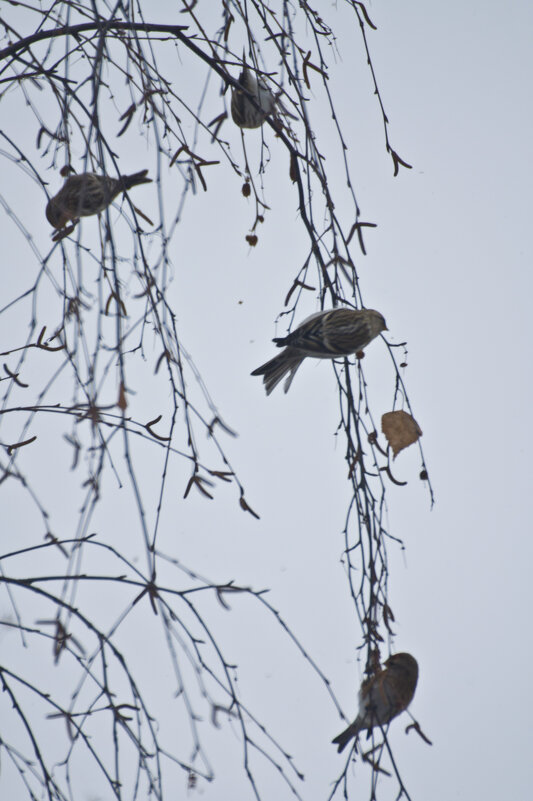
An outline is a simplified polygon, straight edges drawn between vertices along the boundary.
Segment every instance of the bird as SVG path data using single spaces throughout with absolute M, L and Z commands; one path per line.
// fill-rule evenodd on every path
M 143 170 L 133 174 L 114 178 L 89 172 L 69 176 L 58 193 L 50 199 L 46 207 L 46 218 L 55 229 L 61 229 L 72 220 L 100 213 L 122 192 L 126 191 L 136 185 L 151 182 L 147 176 L 148 170 Z
M 272 359 L 254 370 L 251 375 L 262 375 L 268 396 L 287 373 L 283 391 L 287 393 L 295 374 L 303 360 L 307 357 L 334 359 L 356 353 L 363 349 L 381 332 L 388 329 L 383 315 L 375 310 L 367 309 L 358 310 L 341 308 L 322 311 L 314 314 L 307 318 L 292 332 L 285 337 L 272 339 L 278 347 L 284 347 L 283 351 Z
M 389 657 L 385 663 L 386 667 L 364 681 L 361 686 L 359 694 L 359 710 L 356 720 L 345 730 L 331 741 L 338 746 L 339 754 L 352 738 L 357 738 L 359 732 L 366 730 L 370 731 L 376 726 L 384 726 L 408 707 L 414 695 L 418 678 L 418 665 L 414 657 L 407 653 L 398 653 Z
M 233 88 L 231 100 L 231 115 L 235 124 L 241 128 L 254 129 L 259 128 L 264 122 L 269 114 L 275 111 L 276 98 L 262 79 L 256 77 L 244 62 L 238 81 L 240 88 Z M 255 102 L 253 102 L 248 95 L 252 96 Z

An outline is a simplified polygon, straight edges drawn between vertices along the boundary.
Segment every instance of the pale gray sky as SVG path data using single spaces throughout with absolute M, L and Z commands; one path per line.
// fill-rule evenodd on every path
M 415 447 L 399 455 L 394 468 L 407 487 L 388 489 L 390 530 L 405 542 L 405 552 L 390 543 L 390 600 L 396 619 L 393 649 L 411 651 L 420 664 L 420 681 L 410 709 L 434 744 L 430 748 L 414 734 L 404 735 L 407 716 L 392 723 L 389 738 L 412 801 L 528 800 L 533 782 L 530 694 L 521 687 L 530 670 L 533 543 L 527 503 L 531 487 L 531 340 L 528 311 L 532 294 L 530 229 L 533 120 L 530 99 L 533 10 L 528 2 L 483 2 L 432 4 L 410 0 L 401 4 L 376 2 L 367 8 L 378 29 L 368 37 L 395 149 L 414 167 L 393 179 L 390 159 L 385 153 L 381 120 L 357 30 L 347 36 L 349 14 L 343 4 L 319 3 L 337 36 L 341 60 L 330 68 L 330 85 L 349 146 L 347 154 L 363 219 L 379 224 L 366 234 L 367 256 L 356 257 L 365 304 L 384 312 L 391 342 L 409 342 L 406 381 L 436 495 L 434 510 L 418 474 L 421 462 Z M 288 177 L 287 155 L 270 130 L 264 131 L 271 159 L 263 182 L 270 207 L 254 250 L 244 240 L 254 213 L 226 164 L 209 168 L 209 192 L 190 197 L 171 249 L 174 277 L 170 292 L 181 336 L 225 421 L 239 432 L 239 439 L 223 441 L 260 521 L 240 512 L 234 488 L 219 487 L 212 502 L 194 493 L 182 500 L 189 472 L 179 461 L 171 470 L 161 525 L 161 549 L 212 580 L 270 589 L 268 597 L 330 681 L 347 717 L 355 716 L 362 667 L 356 660 L 361 636 L 341 561 L 348 492 L 342 436 L 334 437 L 339 418 L 336 383 L 330 364 L 307 361 L 286 396 L 279 387 L 268 399 L 251 370 L 275 353 L 271 338 L 285 331 L 284 322 L 273 324 L 307 248 Z M 230 661 L 239 664 L 239 687 L 245 702 L 294 759 L 306 779 L 296 785 L 305 801 L 325 800 L 345 761 L 329 742 L 344 727 L 323 685 L 274 622 L 247 598 L 235 596 L 228 613 L 212 598 L 203 605 Z M 52 525 L 66 537 L 80 505 L 80 475 L 66 473 L 72 454 L 48 421 L 37 420 L 40 448 L 27 453 L 41 491 L 62 504 Z M 161 730 L 185 738 L 168 666 L 158 658 L 153 616 L 148 606 L 120 632 L 120 642 L 136 651 L 137 670 L 148 677 Z M 216 730 L 204 710 L 200 733 L 217 778 L 187 793 L 206 800 L 253 798 L 243 772 L 239 727 L 227 720 Z M 146 563 L 130 489 L 118 490 L 111 474 L 91 528 Z M 44 195 L 14 182 L 18 172 L 2 160 L 7 174 L 2 190 L 45 253 L 49 240 Z M 36 263 L 9 217 L 1 215 L 6 299 L 26 287 Z M 3 483 L 4 551 L 31 538 L 36 521 L 19 488 Z M 365 366 L 374 415 L 389 411 L 393 390 L 388 353 L 379 339 L 368 348 Z M 147 385 L 140 376 L 132 404 L 142 420 L 165 412 L 168 395 L 160 378 Z M 312 120 L 341 193 L 344 179 L 333 152 L 332 128 L 318 86 Z M 147 448 L 143 488 L 150 520 L 155 514 L 163 454 Z M 153 154 L 137 142 L 133 125 L 121 153 L 125 171 L 154 166 Z M 293 797 L 276 773 L 253 757 L 265 799 Z M 350 770 L 350 798 L 367 799 L 370 770 L 358 761 Z M 29 656 L 10 633 L 3 636 L 3 646 L 22 670 Z M 90 770 L 78 799 L 108 798 Z M 95 613 L 104 622 L 114 595 L 99 587 Z M 156 190 L 141 188 L 135 201 L 149 216 Z M 15 319 L 0 318 L 2 340 L 13 346 Z M 379 801 L 396 798 L 396 781 L 382 778 Z M 30 143 L 37 134 L 21 111 L 20 138 Z M 51 687 L 60 681 L 44 648 L 41 655 Z M 307 293 L 297 320 L 317 309 L 315 294 Z M 83 222 L 83 243 L 98 235 L 96 220 Z M 228 122 L 225 134 L 238 153 L 240 132 Z M 253 164 L 260 133 L 245 133 Z M 0 774 L 1 795 L 11 798 L 8 768 Z M 169 797 L 186 796 L 185 778 Z M 153 13 L 164 19 L 169 7 L 158 3 Z M 174 63 L 176 90 L 185 78 Z M 8 97 L 0 103 L 13 110 L 16 101 Z M 50 171 L 50 186 L 61 183 L 58 175 Z M 174 192 L 170 174 L 164 191 Z M 90 599 L 90 587 L 77 600 Z

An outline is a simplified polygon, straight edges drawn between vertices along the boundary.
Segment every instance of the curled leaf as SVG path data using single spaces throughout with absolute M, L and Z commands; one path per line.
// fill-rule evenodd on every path
M 416 731 L 423 740 L 429 745 L 433 745 L 432 741 L 428 738 L 420 728 L 420 724 L 416 721 L 408 725 L 405 729 L 405 733 L 408 734 L 412 730 Z
M 298 182 L 299 172 L 297 157 L 296 153 L 293 151 L 291 151 L 289 176 L 292 182 Z
M 204 484 L 210 486 L 214 486 L 213 482 L 201 477 L 195 473 L 191 477 L 188 483 L 183 497 L 187 498 L 188 495 L 192 486 L 196 486 L 197 489 L 205 496 L 213 500 L 213 496 L 205 489 Z
M 22 388 L 28 388 L 29 384 L 23 383 L 18 377 L 20 373 L 15 373 L 11 372 L 8 366 L 4 362 L 3 367 L 5 372 L 14 382 L 18 386 Z
M 390 607 L 386 603 L 383 606 L 383 621 L 386 627 L 389 634 L 393 634 L 390 624 L 391 621 L 394 622 L 395 618 L 393 613 Z
M 123 113 L 119 119 L 119 122 L 124 121 L 124 123 L 117 135 L 118 138 L 124 133 L 130 124 L 133 118 L 136 108 L 136 104 L 132 103 L 128 109 Z
M 400 165 L 408 169 L 412 169 L 412 165 L 409 164 L 400 157 L 393 149 L 389 147 L 388 149 L 393 160 L 394 168 L 394 176 L 396 177 L 399 172 L 399 167 Z
M 118 408 L 125 412 L 128 404 L 127 403 L 126 392 L 124 384 L 121 381 L 119 389 L 119 394 L 118 398 L 117 403 Z
M 299 287 L 306 290 L 315 291 L 315 287 L 308 285 L 297 279 L 295 279 L 292 286 L 287 295 L 284 302 L 284 305 L 287 306 L 292 295 L 295 290 Z
M 154 437 L 160 441 L 170 441 L 171 437 L 165 437 L 156 433 L 151 427 L 156 424 L 162 419 L 162 415 L 158 415 L 156 418 L 145 424 L 145 429 Z
M 249 506 L 244 497 L 242 494 L 239 500 L 240 505 L 243 510 L 248 512 L 255 518 L 260 520 L 260 516 Z
M 32 443 L 38 438 L 35 434 L 34 436 L 24 441 L 21 441 L 10 445 L 6 448 L 8 456 L 11 456 L 12 452 L 16 449 L 20 448 Z
M 370 18 L 362 2 L 355 2 L 355 5 L 360 7 L 363 15 L 367 24 L 374 30 L 377 30 L 377 28 L 373 23 Z
M 144 219 L 148 224 L 153 225 L 154 225 L 153 221 L 143 212 L 138 207 L 134 206 L 133 207 L 136 213 Z
M 385 413 L 382 417 L 382 431 L 392 449 L 395 458 L 400 451 L 417 441 L 422 434 L 422 430 L 412 416 L 406 412 L 401 410 Z

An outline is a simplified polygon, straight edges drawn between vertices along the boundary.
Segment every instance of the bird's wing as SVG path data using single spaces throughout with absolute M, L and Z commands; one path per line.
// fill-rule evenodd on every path
M 398 693 L 398 689 L 395 678 L 387 669 L 380 674 L 380 680 L 376 683 L 374 688 L 373 697 L 376 708 L 376 719 L 380 724 L 384 724 L 390 721 L 403 710 L 402 700 Z
M 317 354 L 322 355 L 336 355 L 336 352 L 330 351 L 324 337 L 324 322 L 327 316 L 331 314 L 331 310 L 326 312 L 318 312 L 305 319 L 294 331 L 287 335 L 280 343 L 299 349 L 309 355 Z

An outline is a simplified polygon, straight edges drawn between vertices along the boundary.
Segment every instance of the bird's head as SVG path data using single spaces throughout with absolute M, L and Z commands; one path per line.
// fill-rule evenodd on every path
M 243 51 L 243 63 L 242 70 L 239 76 L 239 84 L 247 91 L 251 93 L 256 93 L 257 89 L 257 80 L 254 73 L 248 66 L 246 62 L 245 51 Z
M 418 663 L 409 653 L 397 653 L 389 657 L 384 664 L 390 670 L 407 673 L 414 678 L 418 676 Z
M 69 216 L 65 214 L 65 212 L 60 205 L 57 204 L 53 198 L 48 203 L 46 209 L 46 218 L 53 227 L 59 229 L 65 226 L 69 219 Z
M 387 325 L 385 319 L 381 313 L 377 311 L 370 309 L 366 309 L 367 317 L 367 321 L 371 329 L 374 336 L 376 336 L 383 331 L 388 331 Z

